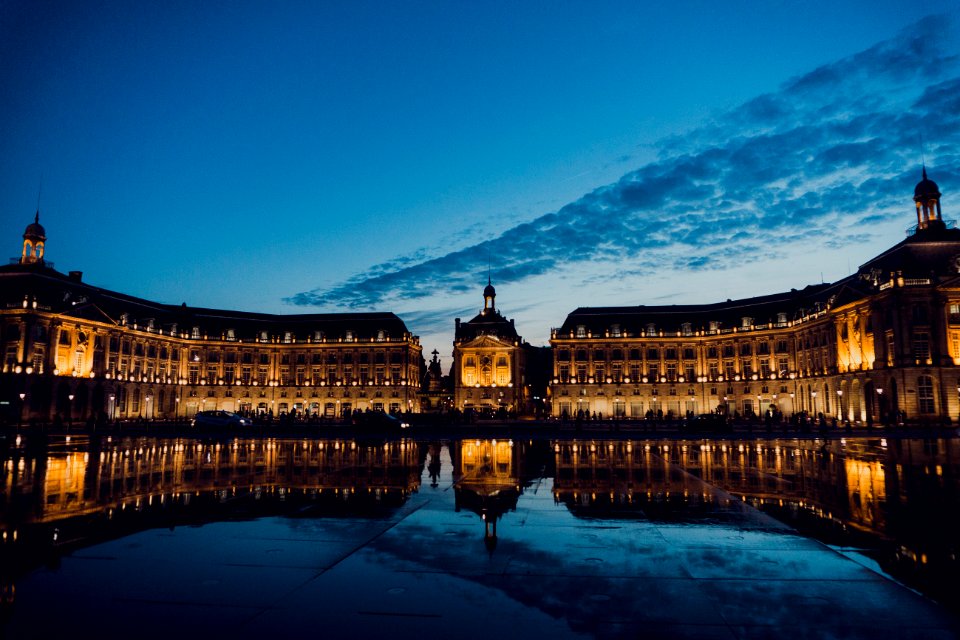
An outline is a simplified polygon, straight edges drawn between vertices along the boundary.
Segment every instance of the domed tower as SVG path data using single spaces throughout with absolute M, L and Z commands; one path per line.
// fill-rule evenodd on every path
M 936 183 L 928 179 L 924 165 L 922 173 L 922 180 L 916 185 L 914 199 L 916 204 L 918 224 L 917 230 L 942 230 L 946 228 L 941 216 L 940 193 Z
M 489 275 L 488 276 L 488 284 L 484 289 L 483 293 L 484 303 L 484 307 L 482 313 L 485 315 L 495 312 L 495 302 L 496 292 Z
M 23 246 L 20 264 L 32 264 L 44 262 L 44 251 L 46 238 L 44 227 L 39 224 L 39 210 L 37 210 L 34 222 L 27 226 L 23 235 Z

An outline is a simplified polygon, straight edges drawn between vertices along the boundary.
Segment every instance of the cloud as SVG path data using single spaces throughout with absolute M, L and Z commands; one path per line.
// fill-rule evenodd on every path
M 599 187 L 557 210 L 504 230 L 500 235 L 451 251 L 425 250 L 384 262 L 335 285 L 298 293 L 286 299 L 291 304 L 339 309 L 363 309 L 387 306 L 415 306 L 417 301 L 444 293 L 472 292 L 486 275 L 490 255 L 492 276 L 497 285 L 527 281 L 555 272 L 565 272 L 571 289 L 601 278 L 595 269 L 575 280 L 578 264 L 607 265 L 617 276 L 685 271 L 716 271 L 763 258 L 765 251 L 826 238 L 823 247 L 869 240 L 868 226 L 904 215 L 910 208 L 911 187 L 919 178 L 920 134 L 925 136 L 927 164 L 940 184 L 960 184 L 960 86 L 957 56 L 941 48 L 948 30 L 942 17 L 930 17 L 919 21 L 894 38 L 785 82 L 777 91 L 759 96 L 717 117 L 701 128 L 660 141 L 658 159 L 627 173 L 614 183 Z

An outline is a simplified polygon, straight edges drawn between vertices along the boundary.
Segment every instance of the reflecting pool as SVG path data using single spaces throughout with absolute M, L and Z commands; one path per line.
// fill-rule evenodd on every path
M 461 637 L 751 637 L 787 634 L 809 637 L 956 637 L 960 599 L 954 586 L 960 537 L 959 440 L 888 438 L 719 440 L 699 439 L 466 439 L 430 441 L 411 439 L 295 439 L 9 438 L 0 451 L 0 587 L 2 624 L 8 637 L 51 637 L 77 633 L 135 637 L 258 636 L 270 633 L 413 637 L 441 629 Z

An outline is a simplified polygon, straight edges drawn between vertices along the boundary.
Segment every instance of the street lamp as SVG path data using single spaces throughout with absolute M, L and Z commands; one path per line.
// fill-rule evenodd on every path
M 68 405 L 68 431 L 72 423 L 72 403 L 75 397 L 75 394 L 69 394 L 68 397 L 69 402 Z
M 19 393 L 19 397 L 21 402 L 20 410 L 18 416 L 18 431 L 21 425 L 23 413 L 24 413 L 26 393 Z
M 179 397 L 175 397 L 175 421 L 179 421 L 179 407 L 181 400 Z
M 882 425 L 884 421 L 883 400 L 882 402 L 883 392 L 883 388 L 877 387 L 876 391 L 878 395 L 878 415 L 880 419 Z M 960 387 L 958 387 L 958 393 L 960 393 Z

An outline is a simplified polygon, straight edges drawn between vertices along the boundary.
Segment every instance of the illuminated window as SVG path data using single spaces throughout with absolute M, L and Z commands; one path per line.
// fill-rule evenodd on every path
M 200 333 L 200 329 L 197 325 L 192 328 L 191 334 L 191 338 L 194 339 L 200 339 L 201 335 Z
M 584 338 L 587 336 L 586 329 L 585 325 L 577 325 L 576 330 L 576 337 L 579 338 Z
M 651 323 L 650 323 L 646 325 L 646 335 L 652 337 L 657 335 L 657 332 L 655 324 Z

